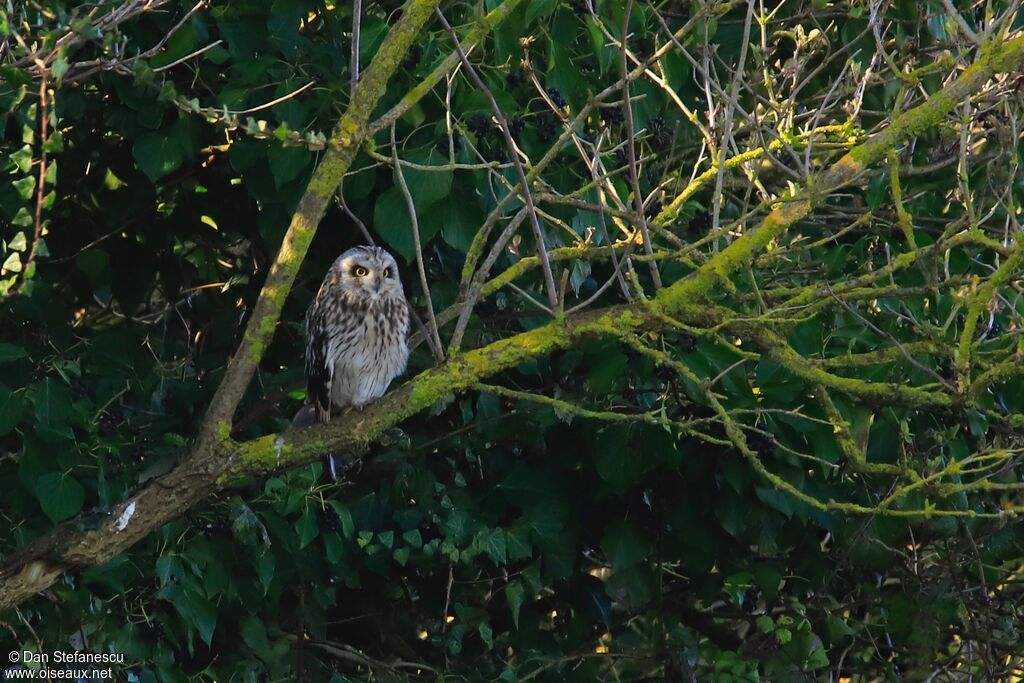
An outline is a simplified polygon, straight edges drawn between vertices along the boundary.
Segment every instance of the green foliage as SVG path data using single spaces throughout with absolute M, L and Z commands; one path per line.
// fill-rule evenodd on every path
M 1020 96 L 987 91 L 899 151 L 900 187 L 881 169 L 840 191 L 747 267 L 726 273 L 692 319 L 633 337 L 607 335 L 519 365 L 494 380 L 515 392 L 475 391 L 445 399 L 400 425 L 405 437 L 372 450 L 337 483 L 317 463 L 233 485 L 103 564 L 68 573 L 47 592 L 0 616 L 0 644 L 51 651 L 75 645 L 124 655 L 129 680 L 250 680 L 687 681 L 922 680 L 939 667 L 993 680 L 1022 664 L 1019 575 L 1024 558 L 1021 504 L 1020 272 L 1007 272 L 993 296 L 975 297 L 1011 257 L 1017 222 Z M 49 2 L 0 12 L 0 29 L 12 58 L 0 68 L 0 261 L 0 561 L 57 527 L 93 528 L 117 505 L 182 462 L 247 322 L 261 285 L 335 121 L 350 99 L 352 3 L 215 3 L 185 17 L 194 3 L 172 2 L 101 31 L 86 4 Z M 653 288 L 642 256 L 619 286 L 607 247 L 642 254 L 631 202 L 640 189 L 665 284 L 682 281 L 764 217 L 806 174 L 834 163 L 859 136 L 941 88 L 955 58 L 976 56 L 941 5 L 895 2 L 881 11 L 888 33 L 877 56 L 866 2 L 767 3 L 771 17 L 753 26 L 738 104 L 766 120 L 770 135 L 737 117 L 733 134 L 741 152 L 781 139 L 791 146 L 726 169 L 721 191 L 690 179 L 708 171 L 706 79 L 674 45 L 631 90 L 634 136 L 629 138 L 618 87 L 622 57 L 617 41 L 626 23 L 631 48 L 643 60 L 667 41 L 659 16 L 675 31 L 696 18 L 680 41 L 693 56 L 706 49 L 726 88 L 743 41 L 746 4 L 657 3 L 581 2 L 521 2 L 470 56 L 508 120 L 530 180 L 567 304 L 618 305 L 629 286 Z M 409 211 L 392 167 L 389 126 L 365 144 L 322 224 L 233 428 L 239 441 L 283 430 L 302 400 L 302 316 L 331 260 L 362 238 L 357 220 L 404 261 L 403 282 L 416 309 L 454 310 L 441 324 L 447 342 L 468 287 L 461 277 L 469 254 L 494 265 L 478 284 L 518 267 L 515 284 L 484 295 L 467 320 L 462 348 L 477 348 L 548 322 L 534 302 L 546 300 L 529 222 L 511 225 L 524 203 L 508 196 L 519 183 L 487 99 L 462 69 L 397 117 L 398 156 L 415 210 L 430 292 L 421 289 Z M 397 104 L 453 51 L 448 33 L 434 20 L 391 80 L 376 116 Z M 359 51 L 364 71 L 400 10 L 397 2 L 364 3 Z M 878 388 L 909 387 L 951 399 L 947 407 L 893 399 Z M 477 24 L 481 7 L 441 3 L 460 36 Z M 45 99 L 26 44 L 50 53 Z M 643 165 L 634 187 L 623 156 L 630 138 Z M 552 147 L 564 128 L 590 104 L 571 141 Z M 907 244 L 897 204 L 912 217 L 916 250 Z M 981 322 L 964 343 L 965 368 L 956 355 L 969 316 Z M 419 345 L 409 374 L 434 362 Z M 712 212 L 734 232 L 711 234 Z M 509 225 L 519 232 L 497 249 L 494 242 Z M 660 211 L 685 194 L 668 221 Z M 612 175 L 596 192 L 592 174 Z

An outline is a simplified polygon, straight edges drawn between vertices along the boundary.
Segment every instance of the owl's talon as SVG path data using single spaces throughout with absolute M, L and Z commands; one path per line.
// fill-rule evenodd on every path
M 361 464 L 361 459 L 357 456 L 345 459 L 339 464 L 333 453 L 330 453 L 325 457 L 326 471 L 332 482 L 338 482 L 346 478 L 349 473 L 357 469 Z
M 409 450 L 411 447 L 411 441 L 409 435 L 400 428 L 396 426 L 387 429 L 378 436 L 376 441 L 381 446 L 388 448 L 396 448 L 402 450 Z

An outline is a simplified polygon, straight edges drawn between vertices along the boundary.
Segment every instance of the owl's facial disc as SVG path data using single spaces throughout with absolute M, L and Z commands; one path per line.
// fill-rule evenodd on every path
M 371 299 L 377 299 L 383 297 L 402 297 L 402 290 L 393 259 L 385 259 L 367 258 L 362 254 L 342 259 L 340 266 L 342 279 L 349 289 L 357 291 L 364 296 Z

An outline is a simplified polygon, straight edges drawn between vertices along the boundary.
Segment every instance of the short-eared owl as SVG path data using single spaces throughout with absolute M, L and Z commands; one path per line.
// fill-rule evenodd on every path
M 393 379 L 405 369 L 409 353 L 407 344 L 409 313 L 394 257 L 380 247 L 360 246 L 345 251 L 334 261 L 306 315 L 307 333 L 306 365 L 307 405 L 302 412 L 313 411 L 302 422 L 329 422 L 332 408 L 359 407 L 382 396 Z

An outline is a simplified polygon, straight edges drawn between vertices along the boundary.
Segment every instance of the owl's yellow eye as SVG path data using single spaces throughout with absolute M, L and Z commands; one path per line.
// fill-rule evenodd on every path
M 368 275 L 369 271 L 364 267 L 360 266 L 355 268 L 353 272 L 356 277 L 364 277 Z
M 390 268 L 385 268 L 383 271 L 383 277 L 386 278 L 390 278 L 391 276 L 391 272 Z

